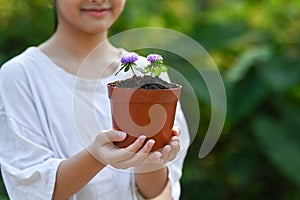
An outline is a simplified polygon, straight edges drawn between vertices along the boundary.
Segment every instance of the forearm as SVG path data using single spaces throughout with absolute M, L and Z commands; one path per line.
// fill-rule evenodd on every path
M 55 186 L 53 195 L 52 200 L 63 200 L 68 198 L 77 192 L 91 180 L 99 171 L 105 167 L 105 166 L 92 156 L 87 150 L 84 150 L 72 157 L 63 161 L 60 165 L 58 169 Z
M 164 189 L 166 186 L 168 182 L 168 171 L 167 167 L 163 167 L 155 171 L 153 171 L 142 173 L 138 173 L 138 172 L 135 174 L 135 178 L 136 184 L 140 193 L 147 199 L 155 197 L 161 193 Z M 136 171 L 138 170 L 137 168 Z

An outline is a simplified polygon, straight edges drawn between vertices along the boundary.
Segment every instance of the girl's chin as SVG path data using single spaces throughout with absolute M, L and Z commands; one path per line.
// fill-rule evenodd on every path
M 86 28 L 82 29 L 82 33 L 83 32 L 87 34 L 94 35 L 106 33 L 110 27 L 110 25 L 105 24 L 101 24 L 97 23 L 99 24 L 95 24 L 88 26 L 90 27 L 84 27 Z

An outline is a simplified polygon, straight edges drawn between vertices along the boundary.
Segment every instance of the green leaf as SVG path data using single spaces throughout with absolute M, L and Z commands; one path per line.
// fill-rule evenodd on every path
M 269 92 L 267 87 L 254 70 L 251 74 L 250 72 L 241 83 L 237 85 L 231 85 L 227 87 L 228 105 L 228 113 L 227 115 L 230 122 L 231 120 L 231 127 L 249 117 L 255 112 L 257 112 L 257 107 L 266 99 Z
M 284 92 L 284 91 L 298 83 L 299 83 L 300 78 L 300 70 L 299 65 L 300 63 L 294 63 L 281 57 L 273 59 L 265 65 L 259 68 L 261 77 L 264 79 L 265 83 L 267 83 L 273 91 L 278 92 Z
M 152 70 L 152 66 L 149 66 L 145 67 L 145 69 L 146 73 L 150 73 Z
M 247 49 L 243 52 L 241 54 L 235 61 L 230 69 L 226 72 L 225 77 L 228 81 L 232 83 L 236 83 L 245 77 L 245 76 L 250 69 L 250 68 L 254 66 L 254 63 L 258 62 L 264 62 L 268 61 L 271 57 L 272 54 L 270 48 L 266 47 L 261 47 L 257 46 L 259 47 L 254 47 Z
M 125 68 L 125 66 L 122 66 L 115 74 L 115 76 Z
M 299 105 L 300 105 L 300 85 L 295 85 L 291 87 L 287 94 L 288 94 L 289 97 L 293 100 Z
M 167 72 L 168 68 L 165 66 L 161 66 L 160 68 L 161 72 Z
M 127 64 L 124 71 L 127 72 L 130 68 L 129 64 L 128 66 Z
M 281 120 L 277 121 L 271 119 L 264 116 L 257 116 L 253 122 L 252 127 L 255 136 L 260 145 L 262 150 L 270 161 L 274 166 L 276 168 L 287 178 L 289 179 L 299 186 L 300 186 L 300 175 L 299 171 L 300 167 L 300 161 L 299 157 L 300 153 L 300 140 L 295 140 L 294 134 L 299 134 L 299 129 L 292 132 L 285 126 Z M 293 127 L 293 123 L 289 123 L 290 127 Z
M 155 69 L 154 67 L 154 74 L 155 76 L 159 76 L 161 73 L 161 72 L 160 68 L 156 67 Z

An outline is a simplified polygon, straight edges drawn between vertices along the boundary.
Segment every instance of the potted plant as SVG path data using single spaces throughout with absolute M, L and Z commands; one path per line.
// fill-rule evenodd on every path
M 128 53 L 121 58 L 121 68 L 116 74 L 123 70 L 126 72 L 131 70 L 133 74 L 131 78 L 110 83 L 107 85 L 108 89 L 108 95 L 110 99 L 111 109 L 113 128 L 117 130 L 122 130 L 128 134 L 127 138 L 123 141 L 116 144 L 120 147 L 125 147 L 134 142 L 139 135 L 144 135 L 147 137 L 146 141 L 153 138 L 156 142 L 152 150 L 153 151 L 160 149 L 171 141 L 172 133 L 172 129 L 174 122 L 177 103 L 180 95 L 181 85 L 164 81 L 159 77 L 162 72 L 166 72 L 167 68 L 163 63 L 163 59 L 161 55 L 155 54 L 151 54 L 147 56 L 148 65 L 143 68 L 135 63 L 140 57 L 135 53 Z M 140 76 L 136 75 L 135 70 L 138 70 L 145 75 Z

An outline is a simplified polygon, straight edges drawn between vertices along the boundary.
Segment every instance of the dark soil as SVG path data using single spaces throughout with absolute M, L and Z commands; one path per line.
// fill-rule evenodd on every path
M 173 83 L 169 83 L 165 81 L 158 77 L 154 77 L 147 75 L 143 76 L 134 76 L 131 78 L 125 80 L 119 81 L 113 82 L 115 83 L 110 83 L 110 84 L 120 88 L 131 88 L 152 89 L 166 89 L 175 88 L 179 86 L 179 85 Z

